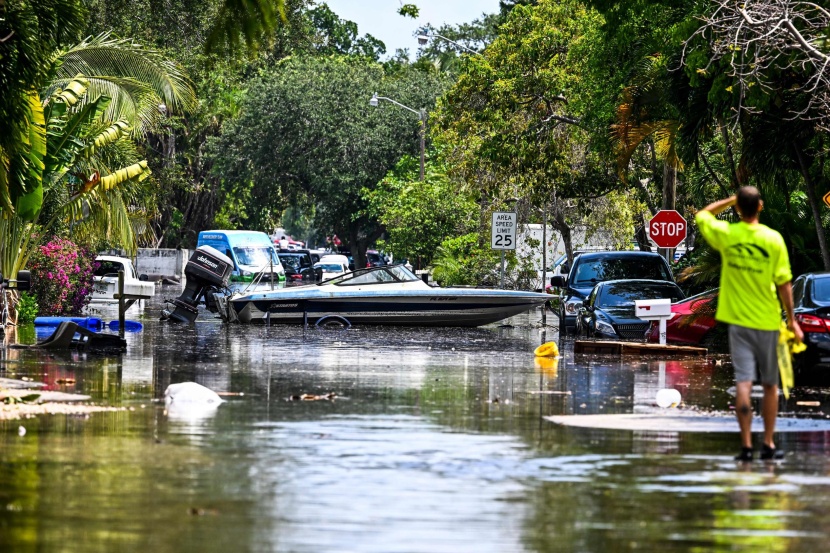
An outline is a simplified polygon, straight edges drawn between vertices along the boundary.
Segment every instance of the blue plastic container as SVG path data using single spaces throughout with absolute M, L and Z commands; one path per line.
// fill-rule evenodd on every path
M 69 321 L 74 322 L 80 326 L 92 330 L 98 330 L 103 327 L 103 323 L 102 319 L 94 317 L 36 317 L 34 321 L 35 326 L 57 327 L 63 322 Z

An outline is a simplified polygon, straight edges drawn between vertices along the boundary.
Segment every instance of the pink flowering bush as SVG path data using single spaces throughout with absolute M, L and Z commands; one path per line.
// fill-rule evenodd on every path
M 32 255 L 28 263 L 32 278 L 32 293 L 36 296 L 41 315 L 78 315 L 90 301 L 93 289 L 93 274 L 95 267 L 95 255 L 85 248 L 81 248 L 70 240 L 53 238 L 50 242 L 38 248 Z

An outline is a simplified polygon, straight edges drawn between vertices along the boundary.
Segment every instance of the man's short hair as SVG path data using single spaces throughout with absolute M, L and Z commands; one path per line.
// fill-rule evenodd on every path
M 744 186 L 739 189 L 737 195 L 737 206 L 742 218 L 752 219 L 758 214 L 761 200 L 760 193 L 756 187 L 752 186 Z

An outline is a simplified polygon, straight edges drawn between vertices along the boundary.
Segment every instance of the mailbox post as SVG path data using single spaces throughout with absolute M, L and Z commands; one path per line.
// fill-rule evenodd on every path
M 671 299 L 652 299 L 650 300 L 635 300 L 635 317 L 645 320 L 657 320 L 659 323 L 659 342 L 662 346 L 666 344 L 666 322 L 671 316 Z

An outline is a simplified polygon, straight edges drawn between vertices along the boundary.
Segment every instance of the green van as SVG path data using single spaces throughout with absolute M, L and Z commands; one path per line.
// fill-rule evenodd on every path
M 274 282 L 284 282 L 286 278 L 284 269 L 277 254 L 275 247 L 269 237 L 263 232 L 239 230 L 208 230 L 199 232 L 197 247 L 207 245 L 212 247 L 229 257 L 234 262 L 234 269 L 230 277 L 230 282 L 250 282 L 263 273 L 260 282 L 265 284 L 271 281 L 272 273 Z

